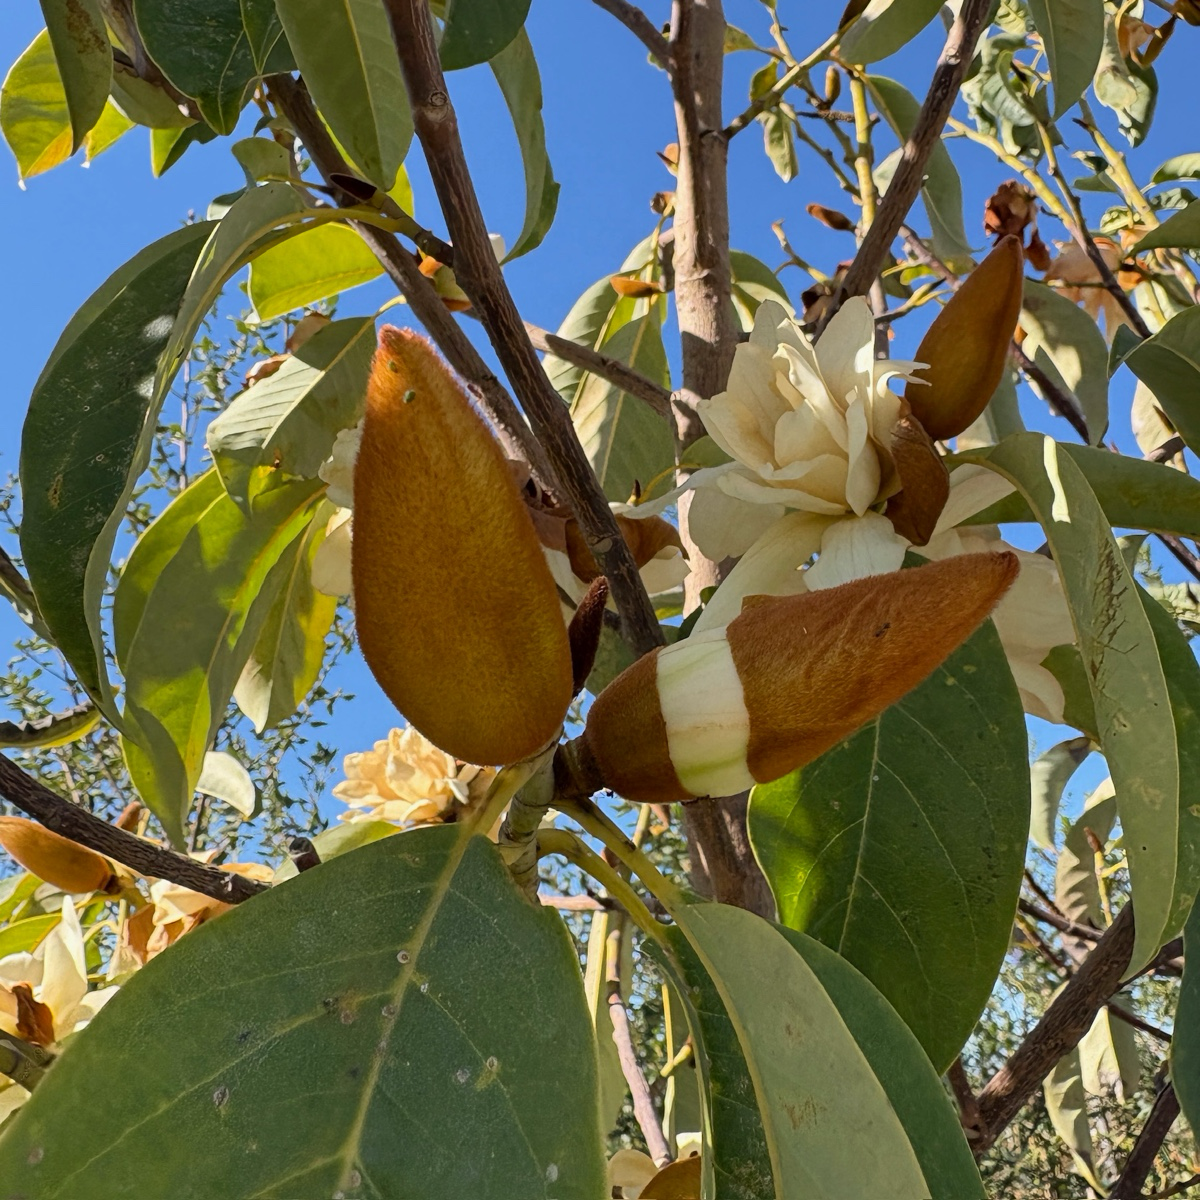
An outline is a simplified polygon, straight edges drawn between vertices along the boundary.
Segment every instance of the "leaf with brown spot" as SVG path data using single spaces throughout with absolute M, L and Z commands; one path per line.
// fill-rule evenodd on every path
M 556 588 L 532 522 L 501 451 L 453 375 L 425 338 L 411 331 L 384 326 L 369 381 L 362 441 L 355 473 L 355 529 L 352 564 L 359 641 L 370 668 L 387 695 L 412 724 L 445 751 L 471 763 L 510 763 L 531 755 L 556 734 L 570 701 L 572 685 L 570 652 Z

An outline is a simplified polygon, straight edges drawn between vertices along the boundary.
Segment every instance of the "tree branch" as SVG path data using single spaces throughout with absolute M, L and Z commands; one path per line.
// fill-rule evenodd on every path
M 1142 1188 L 1163 1143 L 1180 1111 L 1180 1105 L 1172 1084 L 1167 1082 L 1158 1093 L 1150 1113 L 1137 1138 L 1119 1178 L 1109 1195 L 1111 1200 L 1136 1200 L 1142 1196 Z
M 511 457 L 526 460 L 536 481 L 548 491 L 557 491 L 555 476 L 545 452 L 531 432 L 511 396 L 496 377 L 405 248 L 393 234 L 359 222 L 349 222 L 380 261 L 389 277 L 404 295 L 413 312 L 469 388 L 492 423 Z M 319 173 L 346 203 L 355 202 L 334 180 L 352 173 L 317 113 L 305 85 L 288 74 L 268 78 L 270 92 L 281 112 L 291 121 Z
M 598 376 L 629 394 L 641 399 L 664 418 L 670 421 L 671 411 L 671 392 L 638 372 L 620 360 L 559 336 L 526 321 L 525 328 L 536 350 L 555 355 L 567 363 Z
M 7 757 L 0 755 L 0 796 L 51 830 L 120 863 L 145 876 L 165 879 L 226 903 L 239 903 L 267 889 L 267 885 L 233 873 L 220 870 L 158 846 L 116 827 L 56 794 L 20 768 Z
M 641 41 L 652 57 L 670 76 L 672 72 L 672 56 L 667 40 L 643 11 L 626 0 L 592 0 L 596 5 L 612 15 Z
M 866 294 L 877 277 L 890 247 L 922 186 L 929 157 L 941 134 L 986 21 L 990 5 L 989 0 L 965 0 L 952 26 L 935 69 L 931 85 L 912 131 L 903 148 L 900 161 L 879 208 L 875 221 L 867 233 L 840 288 L 823 321 L 824 326 L 845 299 Z
M 640 655 L 663 643 L 663 636 L 636 565 L 581 446 L 564 404 L 545 374 L 496 261 L 467 164 L 439 59 L 431 14 L 425 0 L 385 0 L 409 95 L 417 135 L 422 145 L 454 247 L 456 278 L 474 307 L 570 503 L 588 545 L 608 579 L 623 622 L 626 639 Z
M 972 1146 L 977 1157 L 989 1148 L 1059 1060 L 1077 1044 L 1090 1027 L 1097 1012 L 1118 989 L 1130 961 L 1134 939 L 1134 917 L 1132 904 L 1127 903 L 1015 1053 L 988 1082 L 977 1098 L 982 1124 L 980 1137 Z

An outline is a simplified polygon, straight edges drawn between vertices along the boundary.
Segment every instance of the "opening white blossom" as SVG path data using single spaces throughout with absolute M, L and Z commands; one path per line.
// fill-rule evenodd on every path
M 456 806 L 468 806 L 482 801 L 496 774 L 494 768 L 462 763 L 438 748 L 412 727 L 391 729 L 387 738 L 376 742 L 372 750 L 347 754 L 344 759 L 345 780 L 334 787 L 333 794 L 347 804 L 347 811 L 339 815 L 342 821 L 382 820 L 407 825 L 441 821 Z

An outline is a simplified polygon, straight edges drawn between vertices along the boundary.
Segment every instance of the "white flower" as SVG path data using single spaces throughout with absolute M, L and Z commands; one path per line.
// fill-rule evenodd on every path
M 413 727 L 392 729 L 386 739 L 375 742 L 373 750 L 348 754 L 343 761 L 347 779 L 334 787 L 333 794 L 347 804 L 347 810 L 340 819 L 351 822 L 378 819 L 403 824 L 436 822 L 457 804 L 463 806 L 483 800 L 496 773 L 493 768 L 461 763 L 432 744 Z
M 690 512 L 691 532 L 702 552 L 715 559 L 744 553 L 787 509 L 832 517 L 862 516 L 900 489 L 889 444 L 904 401 L 887 387 L 892 378 L 910 379 L 917 363 L 874 359 L 874 325 L 869 306 L 859 297 L 844 304 L 815 346 L 778 303 L 765 302 L 759 307 L 750 341 L 737 347 L 727 390 L 697 406 L 710 436 L 735 461 L 696 473 L 688 483 L 696 492 Z
M 57 1048 L 63 1039 L 87 1025 L 100 1009 L 119 989 L 116 985 L 89 992 L 85 947 L 77 912 L 70 897 L 63 898 L 62 919 L 33 952 L 19 952 L 0 959 L 0 1030 L 40 1045 Z M 23 1104 L 31 1095 L 23 1086 L 13 1083 L 0 1087 L 0 1121 Z
M 327 498 L 338 507 L 327 522 L 325 538 L 314 556 L 312 571 L 313 586 L 322 593 L 334 596 L 350 596 L 352 592 L 351 559 L 353 488 L 354 469 L 362 438 L 362 421 L 355 427 L 338 431 L 331 455 L 318 469 L 318 476 L 327 483 Z
M 336 436 L 331 455 L 318 469 L 318 476 L 328 484 L 327 498 L 339 507 L 348 509 L 353 507 L 353 482 L 354 468 L 361 444 L 362 434 L 361 420 L 354 428 L 341 430 Z

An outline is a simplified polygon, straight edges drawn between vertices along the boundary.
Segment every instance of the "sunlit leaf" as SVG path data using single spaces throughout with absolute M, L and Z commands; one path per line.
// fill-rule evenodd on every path
M 862 12 L 845 31 L 840 41 L 839 54 L 845 61 L 857 64 L 868 64 L 890 56 L 914 38 L 937 14 L 941 6 L 941 0 L 870 0 Z
M 1030 836 L 1035 843 L 1052 851 L 1056 844 L 1056 821 L 1063 792 L 1075 772 L 1091 752 L 1090 738 L 1078 737 L 1058 743 L 1040 755 L 1030 766 L 1032 806 L 1031 811 Z
M 904 1019 L 940 1071 L 954 1059 L 985 1005 L 1008 944 L 1019 890 L 1029 816 L 1030 793 L 1022 709 L 998 636 L 989 622 L 908 696 L 810 766 L 752 792 L 748 825 L 754 849 L 774 892 L 781 921 L 826 943 L 866 975 Z
M 384 271 L 377 258 L 358 234 L 344 225 L 328 224 L 307 230 L 279 246 L 269 249 L 255 259 L 250 267 L 249 294 L 259 320 L 263 322 L 377 279 Z
M 196 785 L 196 790 L 229 805 L 249 820 L 255 815 L 257 807 L 257 791 L 247 769 L 235 756 L 224 751 L 210 751 L 204 755 L 201 773 Z
M 1053 116 L 1057 118 L 1067 111 L 1080 97 L 1092 81 L 1102 51 L 1104 39 L 1105 15 L 1103 0 L 1030 0 L 1030 9 L 1036 29 L 1041 37 L 1047 58 L 1054 90 Z
M 64 89 L 72 134 L 72 152 L 78 149 L 100 118 L 108 101 L 113 63 L 113 57 L 106 26 L 97 0 L 39 0 Z
M 1200 306 L 1193 306 L 1174 317 L 1154 335 L 1142 342 L 1125 357 L 1125 363 L 1151 391 L 1158 405 L 1193 452 L 1200 449 L 1200 405 L 1196 402 L 1200 389 Z M 1200 219 L 1196 228 L 1200 234 Z
M 48 32 L 43 30 L 11 67 L 0 90 L 0 129 L 17 162 L 20 179 L 26 179 L 55 167 L 71 157 L 73 141 L 65 91 L 58 69 Z
M 558 914 L 525 901 L 491 843 L 458 825 L 423 829 L 378 842 L 317 867 L 195 930 L 137 972 L 64 1054 L 0 1138 L 0 1174 L 6 1188 L 52 1200 L 91 1196 L 191 1197 L 412 1196 L 427 1200 L 598 1200 L 604 1185 L 592 1037 L 574 949 Z M 110 1088 L 114 1061 L 122 1061 L 121 1103 L 96 1104 Z

